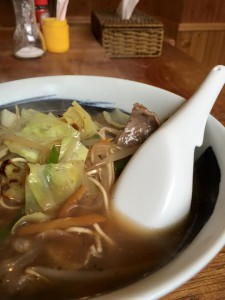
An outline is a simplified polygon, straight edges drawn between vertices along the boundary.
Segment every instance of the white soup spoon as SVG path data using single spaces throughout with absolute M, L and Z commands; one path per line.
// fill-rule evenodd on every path
M 134 155 L 129 162 L 120 176 L 113 192 L 113 204 L 115 209 L 135 222 L 148 228 L 161 228 L 173 225 L 183 219 L 189 214 L 192 196 L 193 167 L 194 163 L 194 156 L 195 146 L 202 146 L 206 122 L 211 110 L 225 82 L 225 66 L 220 65 L 213 68 L 204 81 L 192 97 L 187 101 L 156 131 L 147 139 Z

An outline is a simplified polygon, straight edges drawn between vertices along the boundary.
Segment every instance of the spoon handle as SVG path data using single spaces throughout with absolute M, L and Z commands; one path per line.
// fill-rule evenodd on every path
M 204 132 L 206 123 L 211 110 L 222 88 L 225 83 L 225 66 L 219 65 L 213 68 L 198 89 L 191 98 L 187 101 L 181 107 L 166 123 L 166 130 L 169 132 L 173 132 L 176 136 L 182 140 L 186 140 L 189 145 L 192 140 L 192 144 L 196 146 L 201 146 L 203 142 Z M 178 125 L 180 121 L 181 126 Z M 181 138 L 185 136 L 185 139 Z

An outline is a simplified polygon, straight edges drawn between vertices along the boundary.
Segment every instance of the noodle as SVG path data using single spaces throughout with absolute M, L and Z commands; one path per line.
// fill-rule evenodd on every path
M 93 226 L 101 237 L 108 243 L 112 246 L 115 246 L 115 244 L 111 238 L 107 235 L 106 234 L 96 222 Z
M 112 135 L 117 136 L 120 132 L 119 130 L 112 128 L 107 127 L 103 127 L 99 130 L 98 134 L 103 138 L 101 139 L 106 139 L 107 137 L 107 133 L 114 134 Z
M 104 188 L 100 182 L 92 177 L 89 176 L 89 180 L 92 182 L 98 187 L 101 192 L 103 196 L 105 206 L 106 212 L 109 212 L 109 201 L 108 196 Z

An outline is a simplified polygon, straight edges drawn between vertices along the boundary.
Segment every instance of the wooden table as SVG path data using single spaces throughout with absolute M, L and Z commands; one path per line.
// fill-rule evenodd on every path
M 160 58 L 110 59 L 106 56 L 104 50 L 96 41 L 91 33 L 89 24 L 73 24 L 70 28 L 71 49 L 67 53 L 61 54 L 53 54 L 47 53 L 41 59 L 27 60 L 18 60 L 13 57 L 12 52 L 12 41 L 13 29 L 0 29 L 0 82 L 4 82 L 24 78 L 51 75 L 77 74 L 84 75 L 97 75 L 124 78 L 138 81 L 150 84 L 170 91 L 178 94 L 186 98 L 190 97 L 199 85 L 209 71 L 193 59 L 166 43 L 163 46 L 163 52 Z M 209 265 L 191 280 L 163 299 L 168 300 L 182 299 L 183 300 L 221 300 L 225 299 L 225 247 Z M 225 90 L 224 88 L 211 113 L 225 126 Z

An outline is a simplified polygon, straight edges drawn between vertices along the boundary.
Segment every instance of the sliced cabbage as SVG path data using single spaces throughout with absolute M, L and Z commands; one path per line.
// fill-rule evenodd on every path
M 41 145 L 48 145 L 57 141 L 61 141 L 64 137 L 70 137 L 79 138 L 80 133 L 71 126 L 63 122 L 52 114 L 50 112 L 48 115 L 32 110 L 23 110 L 23 118 L 27 120 L 27 124 L 25 125 L 23 129 L 16 133 L 16 136 L 31 141 L 30 146 L 25 145 L 21 142 L 14 141 L 9 138 L 4 140 L 4 143 L 9 149 L 12 153 L 15 153 L 25 158 L 28 162 L 35 163 L 39 162 L 42 151 L 41 151 L 35 147 L 32 147 L 32 141 Z
M 63 138 L 67 136 L 70 136 L 79 137 L 79 132 L 77 131 L 71 126 L 63 122 L 58 118 L 51 113 L 47 114 L 38 113 L 33 116 L 33 118 L 29 120 L 25 127 L 19 132 L 16 134 L 19 136 L 38 142 L 42 144 L 47 144 L 51 141 L 61 140 Z
M 28 162 L 35 163 L 38 161 L 40 153 L 40 150 L 34 149 L 30 147 L 20 144 L 16 142 L 5 139 L 4 143 L 8 148 L 10 152 L 15 153 L 26 159 Z
M 25 206 L 24 210 L 26 214 L 31 214 L 35 212 L 38 212 L 43 211 L 36 200 L 34 193 L 32 191 L 30 183 L 26 179 L 25 188 Z
M 42 165 L 38 164 L 29 164 L 30 169 L 30 173 L 27 178 L 26 185 L 26 200 L 25 211 L 30 213 L 41 209 L 42 212 L 49 212 L 53 211 L 64 201 L 80 186 L 82 178 L 84 166 L 84 161 L 74 161 L 63 163 Z
M 0 113 L 0 119 L 1 125 L 7 128 L 13 127 L 16 123 L 17 119 L 17 115 L 14 113 L 6 109 L 3 109 Z
M 103 111 L 103 115 L 105 120 L 108 124 L 112 125 L 117 128 L 120 129 L 124 128 L 126 126 L 129 119 L 129 115 L 128 115 L 124 113 L 120 110 L 118 109 L 116 109 L 111 112 Z
M 88 149 L 79 141 L 79 139 L 72 137 L 67 137 L 62 140 L 61 145 L 59 157 L 59 162 L 67 162 L 77 160 L 81 160 L 85 161 L 88 153 Z
M 92 120 L 90 115 L 75 101 L 74 100 L 71 107 L 69 107 L 67 111 L 63 114 L 63 118 L 67 123 L 71 125 L 78 130 L 81 134 L 81 140 L 90 138 L 92 136 L 97 132 L 97 126 L 93 120 Z
M 8 152 L 8 147 L 7 147 L 4 145 L 0 145 L 0 159 L 5 156 Z
M 81 133 L 70 125 L 53 115 L 52 113 L 46 114 L 30 109 L 23 109 L 21 112 L 21 119 L 22 129 L 18 131 L 15 135 L 6 137 L 4 143 L 12 153 L 16 153 L 28 161 L 29 173 L 26 178 L 25 187 L 25 212 L 29 214 L 40 212 L 50 214 L 80 186 L 83 174 L 84 166 L 84 162 L 88 154 L 88 150 L 80 141 L 81 134 L 84 136 L 92 136 L 96 131 L 97 127 L 88 114 L 77 104 L 73 103 L 72 111 L 76 111 L 75 115 L 79 116 L 79 122 L 82 123 L 81 129 Z M 49 156 L 54 145 L 59 149 L 59 159 L 54 163 L 48 163 Z
M 26 124 L 26 123 L 34 118 L 43 117 L 44 114 L 45 116 L 45 114 L 39 111 L 32 109 L 28 109 L 22 108 L 21 111 L 21 119 L 22 119 L 24 124 Z

